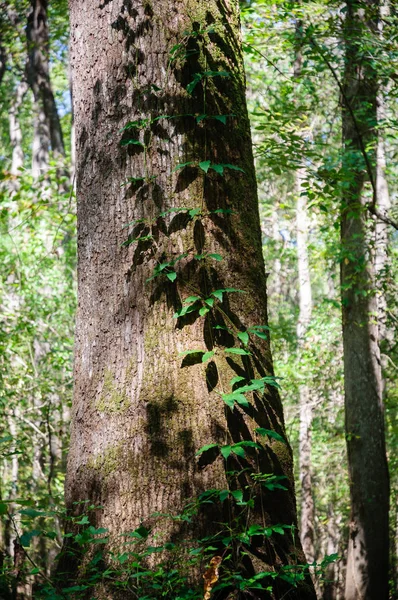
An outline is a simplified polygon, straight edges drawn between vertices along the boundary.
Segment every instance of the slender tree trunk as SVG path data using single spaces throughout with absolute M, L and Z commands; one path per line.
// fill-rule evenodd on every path
M 300 416 L 299 439 L 299 462 L 301 489 L 301 520 L 300 535 L 303 548 L 308 562 L 312 563 L 315 559 L 314 542 L 314 504 L 312 488 L 311 467 L 311 432 L 312 416 L 311 393 L 308 384 L 302 384 L 299 389 L 299 406 Z M 312 296 L 309 265 L 308 246 L 308 218 L 306 204 L 306 197 L 302 193 L 304 189 L 301 184 L 305 181 L 305 172 L 302 167 L 296 174 L 297 203 L 296 208 L 296 224 L 299 294 L 299 316 L 297 325 L 298 353 L 299 361 L 304 348 L 307 330 L 310 323 L 312 311 Z
M 24 155 L 22 147 L 22 132 L 19 120 L 19 116 L 18 114 L 25 94 L 27 90 L 27 84 L 23 80 L 18 86 L 16 90 L 15 96 L 11 105 L 9 113 L 9 121 L 10 141 L 12 149 L 12 161 L 10 173 L 17 178 L 21 173 L 21 168 L 23 167 Z
M 377 303 L 374 291 L 374 271 L 372 266 L 370 236 L 366 207 L 366 182 L 370 179 L 374 187 L 376 158 L 370 149 L 376 140 L 375 126 L 376 120 L 377 75 L 368 56 L 361 48 L 361 36 L 375 34 L 377 23 L 377 5 L 372 2 L 362 2 L 360 7 L 354 2 L 348 1 L 344 29 L 345 55 L 343 121 L 344 171 L 346 179 L 342 202 L 341 229 L 342 254 L 341 271 L 343 326 L 346 430 L 350 483 L 351 510 L 345 600 L 383 600 L 388 598 L 388 540 L 389 480 L 385 444 L 384 415 L 382 397 L 382 381 L 377 323 L 374 316 L 377 312 Z
M 32 164 L 31 169 L 33 178 L 36 179 L 42 175 L 48 170 L 49 162 L 49 132 L 45 115 L 43 110 L 36 102 L 34 106 L 33 127 L 32 156 Z
M 315 560 L 314 539 L 314 529 L 315 512 L 312 488 L 311 467 L 311 435 L 312 415 L 311 394 L 309 386 L 305 383 L 299 387 L 299 412 L 300 416 L 299 435 L 299 463 L 301 490 L 301 507 L 300 538 L 307 561 L 312 564 Z M 306 334 L 311 321 L 312 309 L 312 296 L 308 249 L 308 224 L 307 203 L 304 184 L 307 180 L 305 165 L 296 170 L 296 192 L 297 196 L 296 211 L 296 230 L 299 296 L 299 313 L 297 325 L 298 358 L 300 362 L 306 341 Z M 301 50 L 302 38 L 302 23 L 299 19 L 296 24 L 294 75 L 295 80 L 300 80 L 302 69 L 302 54 Z
M 379 342 L 383 351 L 388 351 L 388 347 L 393 343 L 394 333 L 387 325 L 387 295 L 389 263 L 388 249 L 389 245 L 389 225 L 377 219 L 375 227 L 375 244 L 374 257 L 376 286 L 378 291 L 377 298 L 377 304 L 379 331 Z M 386 176 L 386 153 L 383 126 L 377 131 L 376 175 L 377 207 L 380 214 L 388 216 L 391 206 L 388 182 Z M 380 125 L 386 118 L 385 96 L 388 92 L 386 85 L 381 85 L 378 91 L 377 100 L 377 121 Z M 380 11 L 381 18 L 378 24 L 379 36 L 383 39 L 384 32 L 383 19 L 389 15 L 389 5 L 381 0 Z M 381 352 L 382 373 L 387 365 L 387 355 Z M 383 376 L 383 397 L 386 392 L 386 382 Z
M 28 50 L 27 79 L 33 93 L 37 112 L 37 128 L 41 130 L 37 137 L 43 144 L 42 136 L 49 137 L 53 154 L 57 158 L 65 154 L 62 130 L 50 80 L 49 59 L 49 38 L 47 18 L 47 0 L 31 0 L 26 31 Z M 45 122 L 46 132 L 43 131 Z
M 334 554 L 338 554 L 339 546 L 340 533 L 336 517 L 333 506 L 329 505 L 328 510 L 326 554 L 330 556 Z M 337 594 L 336 562 L 331 562 L 327 567 L 325 573 L 325 583 L 323 591 L 323 600 L 336 600 Z
M 95 525 L 107 528 L 114 544 L 119 534 L 136 528 L 142 521 L 166 539 L 185 543 L 214 532 L 227 517 L 216 504 L 191 526 L 150 515 L 180 511 L 187 500 L 210 488 L 223 489 L 229 485 L 225 471 L 238 470 L 256 457 L 222 459 L 221 454 L 194 456 L 204 444 L 224 445 L 256 440 L 255 427 L 271 428 L 285 436 L 281 403 L 275 387 L 269 386 L 264 396 L 255 394 L 250 407 L 230 409 L 218 396 L 229 391 L 229 380 L 238 374 L 247 380 L 273 374 L 268 342 L 252 335 L 248 347 L 252 355 L 229 357 L 223 349 L 237 343 L 233 335 L 218 326 L 242 332 L 248 327 L 267 323 L 265 280 L 250 133 L 244 94 L 243 64 L 238 39 L 238 15 L 235 3 L 197 0 L 139 4 L 122 1 L 71 0 L 71 42 L 76 140 L 76 173 L 78 204 L 78 305 L 75 354 L 75 389 L 65 499 L 70 510 L 76 510 L 74 503 L 87 499 L 104 508 L 96 513 Z M 296 523 L 290 447 L 278 440 L 262 438 L 261 471 L 286 476 L 288 491 L 261 491 L 250 512 L 250 523 Z M 288 563 L 305 561 L 298 537 L 287 534 L 264 539 L 255 550 L 249 542 L 244 562 L 249 570 L 280 569 Z M 315 598 L 310 578 L 296 587 L 277 577 L 272 592 L 256 592 L 255 598 Z M 173 318 L 188 296 L 210 297 L 214 289 L 237 288 L 248 293 L 227 293 L 212 308 Z M 226 123 L 212 118 L 195 119 L 192 115 L 226 115 Z M 199 359 L 180 356 L 181 351 L 199 349 Z M 144 221 L 132 227 L 127 246 L 125 225 L 137 219 Z M 248 484 L 246 471 L 233 483 L 244 488 Z M 202 364 L 201 353 L 215 350 L 210 362 Z M 105 598 L 117 598 L 111 587 L 102 593 Z M 194 212 L 166 213 L 183 207 Z M 170 62 L 170 49 L 181 57 Z M 66 559 L 59 569 L 74 568 Z M 243 168 L 243 173 L 227 166 Z

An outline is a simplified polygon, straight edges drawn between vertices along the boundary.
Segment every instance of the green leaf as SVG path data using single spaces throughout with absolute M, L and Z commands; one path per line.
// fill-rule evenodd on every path
M 221 446 L 220 451 L 224 459 L 228 459 L 229 455 L 230 456 L 232 449 L 233 448 L 229 445 L 226 445 L 222 447 Z
M 238 331 L 237 336 L 245 346 L 246 345 L 249 343 L 249 335 L 246 330 L 245 332 L 239 332 Z
M 208 306 L 213 307 L 214 303 L 214 298 L 213 298 L 209 297 L 211 298 L 206 298 L 204 301 Z
M 184 304 L 193 303 L 201 299 L 200 298 L 199 296 L 190 296 L 183 300 L 183 302 Z
M 198 456 L 207 451 L 214 448 L 218 448 L 218 444 L 214 443 L 209 444 L 205 445 L 198 450 L 195 455 Z
M 203 120 L 206 119 L 207 115 L 205 114 L 200 114 L 202 115 L 197 115 L 196 118 L 196 122 L 199 123 Z
M 139 120 L 133 121 L 128 122 L 125 126 L 120 129 L 120 132 L 131 129 L 135 128 L 137 129 L 141 129 L 145 127 L 149 124 L 150 120 L 148 119 L 143 119 Z
M 151 531 L 151 530 L 147 528 L 143 525 L 140 525 L 139 527 L 132 532 L 131 533 L 130 535 L 133 537 L 137 537 L 142 539 L 146 539 L 149 535 Z
M 87 515 L 84 515 L 80 520 L 76 522 L 77 524 L 82 525 L 88 524 L 90 523 L 89 519 Z
M 35 537 L 39 536 L 42 532 L 41 530 L 33 530 L 29 532 L 24 532 L 20 537 L 20 542 L 23 547 L 29 547 L 31 541 L 33 537 Z
M 129 139 L 131 140 L 122 140 L 120 143 L 121 146 L 134 145 L 145 147 L 145 145 L 141 142 L 138 140 L 133 140 Z
M 218 173 L 218 174 L 223 175 L 224 171 L 224 168 L 222 164 L 213 164 L 211 168 Z
M 219 493 L 219 499 L 221 503 L 225 501 L 229 495 L 229 490 L 221 490 Z
M 200 208 L 194 208 L 190 210 L 189 211 L 189 215 L 192 219 L 198 214 L 202 211 L 201 210 Z
M 234 401 L 241 405 L 247 407 L 251 406 L 250 405 L 250 404 L 246 398 L 242 393 L 236 392 L 232 392 L 234 393 L 227 394 L 223 394 L 222 397 L 223 400 L 229 407 L 231 403 L 233 408 L 234 405 Z
M 244 386 L 238 387 L 238 391 L 242 393 L 250 392 L 259 390 L 264 391 L 264 384 L 263 380 L 252 380 L 250 384 Z
M 198 350 L 194 349 L 196 350 L 187 350 L 180 352 L 179 351 L 179 356 L 183 356 L 200 353 L 202 354 L 203 352 L 203 350 Z
M 213 118 L 218 121 L 219 121 L 225 125 L 227 120 L 227 116 L 230 116 L 228 115 L 214 115 Z
M 222 302 L 223 296 L 223 290 L 216 290 L 212 292 L 212 295 L 216 298 L 221 302 Z
M 204 306 L 202 306 L 199 310 L 199 315 L 202 316 L 206 315 L 210 310 L 208 307 Z
M 202 357 L 202 363 L 206 362 L 215 355 L 215 351 L 210 351 L 205 353 L 204 353 Z
M 190 165 L 194 164 L 193 160 L 188 162 L 179 164 L 173 169 L 173 172 L 177 172 L 176 171 Z
M 231 354 L 240 355 L 251 355 L 251 353 L 241 348 L 226 348 L 224 351 L 227 353 Z
M 129 558 L 129 554 L 125 553 L 118 555 L 117 559 L 120 564 L 124 564 Z
M 260 435 L 267 436 L 283 443 L 286 444 L 286 440 L 279 434 L 275 431 L 263 428 L 257 428 L 256 427 L 255 432 Z
M 7 514 L 8 510 L 7 504 L 0 502 L 0 516 L 3 515 Z
M 193 79 L 186 87 L 187 92 L 190 94 L 192 94 L 197 85 L 202 78 L 203 76 L 203 74 L 199 73 L 197 73 L 193 75 Z
M 21 515 L 25 515 L 31 517 L 35 517 L 40 516 L 46 514 L 42 511 L 39 511 L 33 508 L 27 508 L 20 511 L 19 511 Z
M 232 410 L 234 409 L 235 399 L 230 397 L 233 395 L 229 394 L 222 394 L 222 399 L 228 407 Z
M 235 165 L 229 164 L 223 164 L 223 167 L 226 168 L 233 170 L 238 171 L 245 173 L 245 172 L 242 168 Z
M 233 497 L 234 499 L 238 501 L 238 503 L 241 503 L 243 499 L 243 491 L 241 490 L 231 490 L 230 493 Z
M 238 456 L 242 458 L 245 458 L 245 453 L 244 448 L 239 445 L 234 445 L 231 447 L 231 451 L 235 453 Z
M 30 570 L 29 574 L 34 575 L 40 573 L 40 568 L 36 567 L 35 567 Z
M 208 257 L 212 258 L 217 261 L 222 261 L 223 259 L 223 258 L 220 254 L 214 253 L 210 253 L 209 252 Z
M 169 280 L 173 282 L 175 281 L 177 277 L 177 273 L 175 272 L 170 272 L 172 273 L 167 273 L 166 276 Z
M 285 532 L 283 527 L 276 525 L 278 526 L 273 526 L 272 529 L 275 533 L 279 533 L 280 535 L 284 535 Z
M 211 162 L 210 160 L 206 160 L 206 161 L 199 162 L 199 167 L 206 173 L 207 173 L 211 164 Z
M 230 380 L 230 383 L 231 387 L 235 384 L 241 382 L 241 381 L 245 381 L 245 378 L 241 376 L 236 376 Z
M 268 338 L 267 334 L 263 333 L 265 332 L 256 331 L 251 332 L 256 336 L 262 339 L 267 340 Z

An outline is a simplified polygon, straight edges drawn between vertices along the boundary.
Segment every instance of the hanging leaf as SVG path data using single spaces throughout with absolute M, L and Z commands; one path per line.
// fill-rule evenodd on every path
M 250 384 L 238 387 L 238 391 L 242 393 L 250 392 L 255 391 L 264 391 L 264 383 L 262 379 L 260 380 L 251 380 Z
M 237 336 L 245 346 L 248 344 L 249 340 L 249 335 L 246 330 L 245 332 L 239 332 L 238 331 Z
M 214 443 L 209 444 L 205 445 L 198 450 L 195 455 L 198 456 L 207 451 L 214 448 L 218 448 L 218 444 Z
M 200 298 L 199 296 L 190 296 L 183 300 L 183 302 L 184 304 L 193 303 L 201 299 Z
M 145 147 L 145 146 L 143 143 L 138 140 L 134 140 L 130 139 L 131 140 L 122 140 L 120 143 L 121 146 L 134 145 Z
M 223 290 L 216 290 L 212 292 L 212 295 L 216 298 L 221 302 L 222 302 L 223 296 Z
M 202 306 L 199 311 L 199 315 L 202 316 L 206 315 L 210 310 L 208 307 L 204 306 Z
M 222 164 L 213 164 L 211 167 L 212 169 L 218 173 L 218 174 L 223 175 L 224 171 L 224 168 Z
M 222 397 L 223 400 L 228 406 L 231 402 L 233 407 L 234 403 L 235 402 L 236 402 L 242 406 L 246 407 L 246 408 L 250 406 L 250 404 L 246 397 L 241 393 L 237 391 L 229 394 L 223 394 Z
M 233 448 L 229 445 L 228 445 L 221 447 L 220 450 L 221 453 L 224 458 L 224 459 L 228 459 L 229 455 L 230 456 L 232 449 Z
M 214 115 L 212 118 L 224 124 L 225 125 L 227 120 L 227 116 L 230 116 L 228 115 Z
M 201 80 L 203 76 L 203 74 L 199 73 L 197 73 L 193 75 L 193 79 L 186 87 L 188 94 L 192 94 L 197 85 Z
M 233 498 L 239 503 L 241 503 L 243 499 L 243 491 L 241 490 L 231 490 L 230 493 Z
M 241 348 L 226 348 L 224 351 L 227 353 L 231 354 L 240 355 L 251 355 L 251 353 Z
M 241 382 L 241 381 L 245 381 L 245 378 L 241 376 L 236 376 L 230 380 L 230 383 L 231 387 L 235 384 Z
M 223 394 L 222 397 L 222 399 L 228 407 L 232 410 L 234 409 L 235 399 L 230 397 L 232 395 L 227 394 Z
M 203 354 L 202 359 L 202 363 L 206 362 L 211 358 L 214 356 L 215 352 L 214 350 L 212 351 L 210 351 Z
M 223 258 L 220 254 L 214 253 L 210 253 L 209 252 L 208 257 L 212 258 L 217 261 L 222 261 L 223 259 Z
M 169 280 L 173 282 L 175 281 L 177 277 L 177 273 L 175 272 L 170 272 L 172 273 L 167 273 L 166 276 Z
M 201 210 L 200 208 L 196 208 L 189 210 L 189 215 L 192 219 L 198 214 L 202 211 Z
M 244 448 L 239 445 L 235 445 L 231 447 L 231 451 L 241 458 L 245 458 L 245 453 Z
M 192 161 L 187 161 L 189 162 L 179 164 L 173 169 L 173 173 L 174 172 L 183 168 L 191 165 L 195 163 Z
M 207 173 L 211 164 L 211 162 L 210 160 L 206 160 L 206 161 L 199 162 L 199 167 L 206 173 Z
M 257 428 L 256 427 L 255 432 L 260 435 L 267 436 L 283 443 L 286 444 L 286 440 L 279 434 L 275 431 L 263 428 Z
M 229 164 L 223 164 L 223 167 L 226 168 L 233 170 L 238 171 L 245 173 L 245 172 L 242 168 L 235 165 Z

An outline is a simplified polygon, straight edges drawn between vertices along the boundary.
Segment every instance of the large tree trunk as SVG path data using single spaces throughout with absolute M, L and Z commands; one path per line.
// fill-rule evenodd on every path
M 342 202 L 342 223 L 341 227 L 342 255 L 341 269 L 345 387 L 346 431 L 350 481 L 351 509 L 345 599 L 350 600 L 382 600 L 388 598 L 388 533 L 389 481 L 385 445 L 383 398 L 377 320 L 377 301 L 373 290 L 374 278 L 369 230 L 366 207 L 366 182 L 370 180 L 375 188 L 375 155 L 367 149 L 374 147 L 376 140 L 375 126 L 376 120 L 377 77 L 371 60 L 361 47 L 361 36 L 375 33 L 377 25 L 377 5 L 372 2 L 362 2 L 360 7 L 354 2 L 348 1 L 344 30 L 345 46 L 344 99 L 343 112 L 344 173 L 347 181 Z
M 236 5 L 201 0 L 146 3 L 121 1 L 71 0 L 71 41 L 76 148 L 76 172 L 78 207 L 78 304 L 75 359 L 75 389 L 66 488 L 67 505 L 86 499 L 103 507 L 96 515 L 96 525 L 107 528 L 114 544 L 119 533 L 134 530 L 142 521 L 180 544 L 214 532 L 228 517 L 217 504 L 191 526 L 150 516 L 156 511 L 178 513 L 187 501 L 208 489 L 250 485 L 248 475 L 226 477 L 225 470 L 254 469 L 256 451 L 225 460 L 217 452 L 194 456 L 204 444 L 230 444 L 259 439 L 253 430 L 257 427 L 272 429 L 285 436 L 281 403 L 275 387 L 270 386 L 263 395 L 253 395 L 250 407 L 229 409 L 219 396 L 230 391 L 229 380 L 238 374 L 247 380 L 273 374 L 268 342 L 251 334 L 250 356 L 227 355 L 223 349 L 238 343 L 236 337 L 215 325 L 238 331 L 267 322 L 265 280 L 250 133 L 244 94 L 243 64 L 238 41 L 238 17 Z M 258 454 L 263 472 L 286 476 L 287 491 L 259 491 L 248 519 L 252 523 L 296 524 L 291 451 L 286 443 L 261 437 L 265 449 Z M 279 570 L 289 563 L 305 561 L 297 534 L 274 535 L 249 552 L 244 560 L 249 570 Z M 247 293 L 225 293 L 206 314 L 206 307 L 177 319 L 172 317 L 188 296 L 210 297 L 213 290 L 237 287 Z M 309 578 L 295 587 L 279 578 L 272 583 L 274 593 L 256 592 L 255 598 L 315 598 Z M 223 176 L 204 161 L 240 167 L 244 173 L 225 166 Z M 138 218 L 146 221 L 130 227 L 129 244 L 123 246 L 129 231 L 122 227 Z M 180 43 L 180 58 L 170 62 L 170 49 Z M 202 352 L 213 350 L 216 354 L 204 365 L 201 360 Z M 230 115 L 221 119 L 195 119 L 192 115 Z M 179 353 L 194 349 L 202 351 L 183 360 Z M 160 265 L 180 258 L 173 266 L 159 272 Z M 103 593 L 108 599 L 117 595 L 109 588 Z M 185 212 L 157 215 L 183 207 Z M 213 76 L 220 69 L 230 75 Z M 160 275 L 148 282 L 156 268 Z M 122 133 L 122 127 L 140 120 Z

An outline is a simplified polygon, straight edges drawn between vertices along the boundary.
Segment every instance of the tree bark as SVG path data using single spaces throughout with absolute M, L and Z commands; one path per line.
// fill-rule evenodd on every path
M 369 179 L 374 187 L 376 159 L 371 149 L 376 143 L 375 125 L 376 121 L 377 73 L 361 47 L 361 36 L 374 35 L 377 27 L 377 4 L 372 2 L 362 2 L 360 8 L 354 1 L 347 1 L 344 30 L 345 56 L 343 120 L 344 168 L 345 186 L 342 200 L 341 231 L 342 254 L 341 269 L 346 427 L 350 485 L 351 508 L 345 596 L 346 600 L 380 600 L 388 598 L 388 540 L 389 480 L 385 445 L 384 414 L 382 398 L 382 381 L 377 323 L 374 317 L 377 313 L 377 303 L 374 291 L 374 273 L 366 205 L 366 189 Z
M 47 0 L 31 0 L 26 32 L 28 50 L 27 79 L 33 93 L 38 115 L 38 126 L 44 127 L 43 122 L 45 122 L 46 130 L 45 136 L 49 136 L 51 148 L 55 158 L 65 155 L 63 136 L 61 126 L 50 79 L 49 60 L 49 36 L 47 20 Z M 39 135 L 43 136 L 44 132 Z
M 10 141 L 12 149 L 12 161 L 10 173 L 14 176 L 17 177 L 21 175 L 21 170 L 23 166 L 24 156 L 22 145 L 22 132 L 19 120 L 19 111 L 25 94 L 27 90 L 27 83 L 23 81 L 19 83 L 19 84 L 16 90 L 14 98 L 10 107 L 9 116 L 9 123 Z M 15 182 L 12 183 L 15 190 Z
M 312 415 L 311 392 L 308 385 L 305 383 L 299 386 L 299 465 L 301 489 L 300 536 L 302 545 L 308 563 L 313 563 L 315 559 L 314 538 L 314 531 L 315 509 L 312 489 L 311 456 L 311 435 Z M 296 231 L 299 297 L 299 313 L 297 327 L 298 360 L 300 361 L 305 347 L 307 331 L 311 321 L 312 311 L 312 294 L 308 247 L 308 219 L 306 193 L 304 185 L 307 179 L 306 167 L 302 164 L 296 171 L 296 192 L 297 196 L 296 209 Z M 295 80 L 299 80 L 302 72 L 302 21 L 298 20 L 295 27 L 295 47 L 294 76 Z M 300 132 L 302 137 L 304 142 L 304 132 Z M 301 374 L 305 377 L 305 373 Z
M 194 457 L 203 444 L 225 444 L 256 440 L 255 427 L 269 427 L 285 436 L 281 403 L 276 388 L 271 385 L 264 395 L 253 395 L 251 407 L 229 409 L 218 395 L 229 391 L 229 380 L 238 373 L 246 379 L 273 374 L 268 342 L 252 335 L 248 347 L 252 355 L 228 357 L 223 349 L 237 343 L 232 334 L 215 326 L 239 330 L 267 323 L 264 270 L 251 142 L 244 92 L 243 65 L 238 36 L 239 18 L 235 3 L 198 0 L 146 3 L 117 0 L 71 0 L 71 45 L 76 136 L 76 174 L 78 205 L 78 305 L 75 354 L 75 389 L 65 497 L 70 510 L 76 510 L 75 502 L 88 499 L 104 508 L 96 514 L 95 525 L 107 528 L 115 544 L 118 534 L 135 529 L 142 521 L 167 538 L 186 543 L 213 532 L 226 517 L 217 504 L 191 526 L 150 516 L 155 512 L 180 512 L 187 500 L 210 488 L 223 489 L 229 485 L 225 470 L 240 469 L 255 457 L 221 459 L 221 455 Z M 287 444 L 262 438 L 261 470 L 286 476 L 288 491 L 259 491 L 249 522 L 296 523 L 291 450 Z M 246 551 L 252 573 L 267 566 L 273 570 L 305 560 L 297 535 L 285 534 Z M 210 297 L 213 290 L 237 287 L 247 293 L 226 293 L 211 311 L 173 318 L 188 296 Z M 295 587 L 279 578 L 273 582 L 273 592 L 255 592 L 257 598 L 315 598 L 309 577 Z M 180 258 L 175 264 L 176 281 L 162 275 L 149 281 L 157 266 Z M 216 352 L 209 363 L 179 356 L 180 352 L 193 349 Z M 170 50 L 179 43 L 184 56 L 170 61 Z M 226 123 L 213 118 L 197 119 L 191 115 L 226 115 Z M 160 213 L 185 207 L 198 213 L 171 212 L 159 217 Z M 239 166 L 245 173 L 227 167 L 212 169 L 207 164 Z M 130 236 L 124 226 L 136 219 L 145 220 L 130 227 Z M 142 121 L 121 133 L 121 128 L 134 121 Z M 105 597 L 116 598 L 116 592 L 106 589 Z M 245 474 L 238 485 L 248 485 Z M 221 69 L 230 76 L 215 74 Z
M 314 539 L 314 528 L 315 510 L 312 490 L 311 447 L 311 433 L 312 415 L 311 392 L 309 386 L 305 383 L 299 387 L 299 412 L 300 416 L 299 437 L 299 463 L 301 490 L 300 535 L 303 548 L 307 560 L 310 564 L 315 560 Z M 300 360 L 305 345 L 306 335 L 311 318 L 312 310 L 312 296 L 309 265 L 308 246 L 308 218 L 306 204 L 306 198 L 303 192 L 302 184 L 305 180 L 303 167 L 296 172 L 297 203 L 296 208 L 296 231 L 299 289 L 299 315 L 297 324 L 298 358 Z

